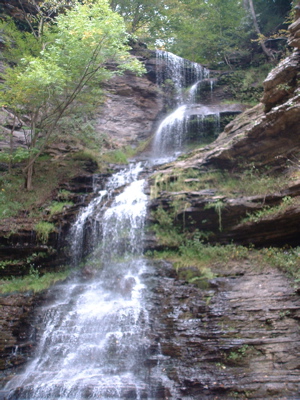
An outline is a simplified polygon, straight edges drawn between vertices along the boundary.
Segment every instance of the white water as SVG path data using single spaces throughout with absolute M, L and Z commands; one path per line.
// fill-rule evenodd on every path
M 184 89 L 189 86 L 201 81 L 209 77 L 209 70 L 200 65 L 201 64 L 191 62 L 176 55 L 165 51 L 157 50 L 156 53 L 157 65 L 158 63 L 157 72 L 157 81 L 158 85 L 162 86 L 167 79 L 172 80 L 174 86 L 177 105 L 183 104 L 185 102 Z
M 79 216 L 73 228 L 73 235 L 79 235 L 79 239 L 74 241 L 79 245 L 84 224 L 88 217 L 97 219 L 97 215 L 102 215 L 103 246 L 97 249 L 87 265 L 96 271 L 94 279 L 87 282 L 81 280 L 63 284 L 52 290 L 56 300 L 43 308 L 40 314 L 44 315 L 44 328 L 34 360 L 29 364 L 22 375 L 18 375 L 9 382 L 5 388 L 8 399 L 61 399 L 120 399 L 125 398 L 140 399 L 143 392 L 143 398 L 156 398 L 147 384 L 147 370 L 143 365 L 145 352 L 148 345 L 149 323 L 144 294 L 146 287 L 143 276 L 151 270 L 142 256 L 143 227 L 146 213 L 147 198 L 144 192 L 145 181 L 137 177 L 142 168 L 140 163 L 116 174 L 109 180 L 105 191 L 100 191 L 98 196 Z M 125 190 L 115 197 L 111 205 L 103 213 L 99 207 L 104 198 L 104 192 L 109 199 L 113 190 L 127 184 Z
M 78 217 L 71 230 L 71 235 L 70 235 L 72 239 L 71 244 L 71 252 L 75 265 L 77 265 L 83 256 L 84 234 L 87 224 L 91 217 L 95 215 L 97 209 L 107 194 L 107 190 L 103 190 L 98 192 L 98 197 L 92 200 L 88 207 L 82 209 Z M 91 223 L 92 227 L 92 239 L 90 245 L 91 250 L 95 244 L 96 240 L 96 221 L 92 219 Z
M 187 123 L 186 115 L 187 105 L 182 105 L 177 108 L 169 115 L 163 120 L 158 129 L 155 135 L 153 143 L 153 152 L 155 156 L 161 160 L 161 162 L 168 162 L 170 155 L 170 151 L 174 157 L 178 154 L 182 147 L 182 143 L 186 129 L 186 121 Z
M 195 108 L 196 97 L 201 83 L 204 79 L 209 79 L 209 70 L 203 67 L 199 64 L 188 61 L 171 53 L 158 50 L 156 54 L 158 67 L 157 82 L 162 87 L 166 80 L 172 80 L 174 87 L 175 97 L 176 101 L 174 110 L 161 122 L 155 134 L 152 146 L 152 151 L 154 163 L 162 163 L 170 161 L 177 157 L 182 151 L 189 134 L 189 124 L 191 118 L 190 108 L 194 108 L 198 113 L 192 117 L 197 120 L 197 125 L 199 132 L 203 132 L 204 120 L 205 116 L 214 114 L 213 110 L 209 112 L 206 110 L 202 113 L 200 108 Z M 219 121 L 219 113 L 216 116 L 216 131 L 218 131 Z M 210 85 L 212 91 L 213 89 L 213 80 L 210 80 Z

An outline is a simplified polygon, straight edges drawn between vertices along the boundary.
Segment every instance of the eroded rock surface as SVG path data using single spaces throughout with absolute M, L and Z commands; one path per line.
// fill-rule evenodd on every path
M 300 299 L 291 286 L 287 278 L 277 271 L 272 269 L 263 271 L 247 262 L 236 262 L 216 267 L 217 277 L 210 281 L 206 290 L 174 277 L 174 272 L 167 273 L 168 267 L 163 266 L 165 278 L 160 277 L 160 283 L 156 289 L 152 324 L 161 352 L 160 367 L 167 375 L 170 380 L 171 394 L 170 398 L 191 399 L 268 399 L 295 400 L 299 398 L 300 380 L 300 365 L 298 355 L 300 347 L 299 331 Z

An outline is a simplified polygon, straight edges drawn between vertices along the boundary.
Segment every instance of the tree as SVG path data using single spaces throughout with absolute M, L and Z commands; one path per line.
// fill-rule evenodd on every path
M 248 2 L 248 6 L 252 17 L 255 30 L 259 38 L 259 42 L 262 48 L 262 49 L 268 60 L 271 60 L 272 58 L 272 52 L 267 47 L 265 44 L 265 40 L 262 36 L 262 35 L 258 22 L 256 14 L 254 7 L 253 0 L 247 0 Z
M 84 101 L 86 94 L 93 88 L 97 88 L 104 80 L 109 79 L 114 73 L 121 73 L 128 69 L 137 73 L 143 73 L 143 66 L 128 53 L 129 48 L 125 43 L 127 38 L 122 18 L 110 9 L 106 0 L 74 0 L 73 7 L 56 16 L 53 24 L 44 26 L 42 34 L 42 46 L 37 55 L 30 55 L 28 51 L 18 64 L 7 67 L 4 74 L 5 81 L 0 96 L 2 104 L 14 114 L 19 117 L 26 115 L 29 121 L 29 128 L 26 134 L 28 145 L 27 161 L 24 170 L 26 177 L 26 187 L 29 191 L 32 187 L 33 165 L 53 135 L 59 122 L 74 102 Z M 5 22 L 1 22 L 2 28 L 5 29 Z
M 245 23 L 246 13 L 242 1 L 232 0 L 182 0 L 182 6 L 179 14 L 175 16 L 173 25 L 174 35 L 174 39 L 170 49 L 184 57 L 197 61 L 206 63 L 211 62 L 228 61 L 228 55 L 236 51 L 247 40 L 248 34 L 245 28 Z
M 131 34 L 137 35 L 140 39 L 153 45 L 156 40 L 165 40 L 173 34 L 169 31 L 170 15 L 173 9 L 180 9 L 180 0 L 167 0 L 163 1 L 159 0 L 152 0 L 151 2 L 148 0 L 110 0 L 110 5 L 112 9 L 120 14 L 125 20 L 127 31 Z

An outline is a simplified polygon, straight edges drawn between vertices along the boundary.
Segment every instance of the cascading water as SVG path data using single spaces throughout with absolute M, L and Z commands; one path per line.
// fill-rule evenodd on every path
M 184 89 L 189 86 L 196 83 L 196 82 L 200 82 L 204 79 L 209 78 L 209 70 L 205 68 L 199 64 L 191 62 L 178 56 L 166 51 L 156 50 L 157 70 L 157 82 L 159 86 L 162 86 L 167 79 L 172 80 L 174 87 L 175 95 L 174 97 L 176 101 L 177 105 L 184 103 L 185 99 L 184 93 Z
M 77 234 L 79 238 L 75 243 L 80 243 L 84 222 L 89 218 L 97 219 L 101 213 L 103 241 L 100 247 L 95 250 L 87 265 L 96 273 L 93 279 L 86 282 L 78 278 L 54 288 L 52 294 L 56 299 L 53 303 L 44 306 L 41 312 L 44 316 L 44 328 L 35 358 L 22 374 L 15 377 L 8 383 L 5 389 L 7 399 L 30 399 L 34 400 L 53 399 L 138 399 L 144 398 L 151 399 L 161 398 L 156 393 L 155 385 L 149 385 L 149 369 L 145 367 L 145 355 L 149 346 L 149 326 L 148 313 L 145 301 L 146 286 L 145 281 L 151 270 L 142 256 L 143 228 L 146 211 L 147 198 L 144 192 L 145 181 L 137 177 L 142 165 L 138 164 L 114 175 L 106 186 L 106 192 L 102 191 L 86 210 L 81 213 L 73 229 L 73 235 Z M 116 196 L 109 207 L 103 212 L 99 206 L 106 194 L 105 204 L 111 192 L 127 183 L 123 192 Z
M 153 268 L 143 256 L 143 232 L 147 200 L 144 190 L 145 182 L 139 176 L 143 169 L 142 164 L 132 164 L 127 168 L 113 175 L 106 184 L 105 190 L 100 190 L 97 197 L 79 215 L 71 231 L 73 259 L 73 264 L 77 264 L 87 252 L 86 247 L 94 251 L 83 269 L 83 273 L 65 283 L 55 286 L 51 291 L 51 301 L 43 306 L 39 313 L 41 332 L 35 356 L 24 371 L 9 381 L 2 393 L 9 400 L 27 400 L 140 399 L 154 400 L 180 397 L 174 383 L 165 373 L 164 362 L 168 362 L 168 356 L 161 355 L 159 340 L 152 331 L 150 312 L 153 281 Z M 157 133 L 154 147 L 159 159 L 169 147 L 176 151 L 181 149 L 191 106 L 194 102 L 198 83 L 208 76 L 208 71 L 202 67 L 165 52 L 158 52 L 158 56 L 167 66 L 158 81 L 173 78 L 176 88 L 177 109 L 163 121 Z M 182 89 L 188 85 L 193 85 L 186 98 Z M 208 115 L 211 111 L 202 109 Z M 199 125 L 203 120 L 198 118 Z
M 197 114 L 191 114 L 190 110 L 195 108 L 196 96 L 199 88 L 204 80 L 208 80 L 212 90 L 214 80 L 209 78 L 209 70 L 196 63 L 191 62 L 175 55 L 171 53 L 160 50 L 156 52 L 156 58 L 158 67 L 157 82 L 162 87 L 168 79 L 173 82 L 174 89 L 175 109 L 162 121 L 157 130 L 153 142 L 153 147 L 152 151 L 154 156 L 155 162 L 163 163 L 171 160 L 178 156 L 182 150 L 185 142 L 190 133 L 190 125 L 194 132 L 194 137 L 197 132 L 203 132 L 206 116 L 213 114 L 213 112 L 201 114 L 201 110 L 197 108 Z M 218 122 L 219 114 L 216 113 L 214 128 L 217 133 L 219 124 Z M 191 88 L 186 90 L 187 86 Z

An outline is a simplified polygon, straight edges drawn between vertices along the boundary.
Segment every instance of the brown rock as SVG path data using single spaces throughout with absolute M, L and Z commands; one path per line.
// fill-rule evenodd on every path
M 297 86 L 297 78 L 300 71 L 300 52 L 295 52 L 289 57 L 280 62 L 278 66 L 271 71 L 268 76 L 264 82 L 264 94 L 261 102 L 265 104 L 265 111 L 267 112 L 271 110 L 274 106 L 283 102 L 293 94 L 295 89 Z
M 140 142 L 150 138 L 154 134 L 156 125 L 164 106 L 162 97 L 157 86 L 148 79 L 147 75 L 143 77 L 138 77 L 128 73 L 121 77 L 115 77 L 107 84 L 107 91 L 106 100 L 97 113 L 97 119 L 96 130 L 101 134 L 106 135 L 116 143 L 118 147 L 129 145 L 137 146 Z

